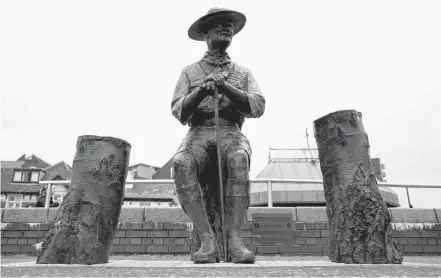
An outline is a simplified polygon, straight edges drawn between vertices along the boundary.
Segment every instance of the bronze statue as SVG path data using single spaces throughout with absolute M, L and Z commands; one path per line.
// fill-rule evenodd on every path
M 235 35 L 245 26 L 246 16 L 239 12 L 218 8 L 212 8 L 189 28 L 188 34 L 191 39 L 207 42 L 208 50 L 201 60 L 184 68 L 177 83 L 171 105 L 172 113 L 183 125 L 188 124 L 190 128 L 174 157 L 174 177 L 180 204 L 193 223 L 201 242 L 201 247 L 193 256 L 194 263 L 214 263 L 220 260 L 220 245 L 216 233 L 226 233 L 218 227 L 219 199 L 216 189 L 210 189 L 211 185 L 220 186 L 214 177 L 218 171 L 211 171 L 217 163 L 216 147 L 220 149 L 224 179 L 225 205 L 225 221 L 227 232 L 228 248 L 229 260 L 235 263 L 253 263 L 255 259 L 254 253 L 246 249 L 240 235 L 249 204 L 249 173 L 251 150 L 249 142 L 240 130 L 246 118 L 258 118 L 264 113 L 265 100 L 249 70 L 231 61 L 226 51 Z M 220 131 L 220 142 L 216 141 L 215 107 L 218 107 L 218 116 Z M 218 104 L 214 102 L 217 97 Z

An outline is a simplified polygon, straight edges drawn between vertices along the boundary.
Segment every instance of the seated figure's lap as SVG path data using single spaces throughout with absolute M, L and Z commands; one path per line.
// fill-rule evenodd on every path
M 226 144 L 222 150 L 223 162 L 226 164 L 223 168 L 227 170 L 226 193 L 227 196 L 249 196 L 249 155 L 247 151 L 236 146 L 229 146 L 225 148 Z M 187 188 L 186 190 L 191 190 L 190 187 L 194 187 L 199 182 L 198 178 L 205 167 L 208 160 L 207 157 L 209 154 L 206 148 L 202 148 L 199 144 L 196 148 L 196 152 L 192 153 L 187 150 L 179 151 L 174 157 L 173 162 L 177 189 L 180 190 Z
M 183 153 L 188 153 L 195 159 L 197 166 L 198 174 L 202 173 L 207 165 L 210 153 L 216 152 L 216 140 L 214 130 L 213 128 L 196 127 L 188 132 L 181 144 L 176 154 Z M 234 163 L 235 165 L 245 163 L 244 167 L 249 168 L 251 152 L 251 148 L 247 139 L 241 132 L 240 130 L 233 127 L 222 128 L 221 135 L 221 145 L 220 143 L 221 154 L 224 164 Z M 227 167 L 231 170 L 234 171 L 233 167 Z

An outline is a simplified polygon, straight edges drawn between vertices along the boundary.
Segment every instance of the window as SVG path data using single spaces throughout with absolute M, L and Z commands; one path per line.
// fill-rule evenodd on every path
M 22 171 L 15 171 L 14 174 L 13 181 L 16 182 L 20 182 L 22 177 Z
M 18 170 L 14 172 L 13 182 L 24 182 L 26 183 L 33 182 L 35 183 L 39 181 L 40 172 L 38 171 L 31 171 L 27 170 L 27 171 Z
M 172 166 L 170 169 L 170 179 L 174 179 L 174 170 Z
M 8 208 L 20 208 L 21 206 L 22 199 L 22 195 L 16 194 L 10 194 L 12 195 L 8 195 Z
M 30 180 L 30 172 L 26 171 L 24 171 L 23 173 L 22 171 L 22 176 L 21 181 L 24 182 L 29 182 Z
M 38 182 L 39 180 L 39 172 L 35 171 L 32 171 L 31 173 L 31 177 L 30 181 L 33 182 Z

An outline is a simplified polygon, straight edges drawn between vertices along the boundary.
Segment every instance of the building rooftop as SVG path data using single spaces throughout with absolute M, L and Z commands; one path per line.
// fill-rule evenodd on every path
M 134 164 L 128 167 L 130 169 L 134 168 L 138 166 L 145 166 L 151 168 L 156 169 L 156 170 L 160 168 L 161 167 L 153 166 L 148 164 L 142 163 L 137 163 L 135 164 Z
M 314 161 L 319 161 L 318 149 L 309 148 L 269 148 L 269 159 L 268 163 L 273 162 L 295 162 Z
M 24 162 L 24 166 L 23 164 L 22 168 L 38 168 L 43 169 L 48 167 L 51 166 L 50 164 L 33 154 L 24 154 L 16 161 L 20 161 Z
M 282 148 L 278 149 L 270 147 L 269 151 L 268 164 L 255 178 L 280 179 L 296 179 L 319 180 L 323 179 L 320 167 L 318 149 L 310 148 Z M 325 204 L 324 192 L 322 184 L 302 184 L 276 183 L 272 182 L 273 196 L 273 203 L 281 205 L 285 204 L 296 205 L 305 204 L 303 205 Z M 251 185 L 251 205 L 266 205 L 268 197 L 267 192 L 267 183 L 255 183 Z M 396 194 L 392 189 L 385 187 L 381 187 L 380 191 L 387 204 L 394 206 L 399 206 L 398 198 Z

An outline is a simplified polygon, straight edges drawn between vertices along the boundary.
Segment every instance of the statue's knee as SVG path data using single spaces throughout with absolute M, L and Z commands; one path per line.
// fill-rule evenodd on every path
M 197 183 L 198 181 L 198 167 L 197 163 L 195 159 L 191 154 L 185 153 L 177 153 L 173 159 L 173 172 L 175 183 L 177 190 L 179 190 Z
M 248 156 L 247 152 L 243 150 L 238 150 L 233 153 L 232 151 L 228 157 L 228 181 L 229 187 L 233 186 L 234 187 L 238 186 L 240 187 L 244 187 L 248 186 L 249 175 L 249 171 Z M 238 194 L 228 194 L 231 196 L 234 196 Z M 234 190 L 231 188 L 227 190 Z M 243 195 L 242 193 L 238 195 Z M 240 190 L 242 189 L 237 189 Z
M 227 161 L 229 169 L 233 169 L 232 170 L 239 168 L 241 169 L 248 168 L 248 155 L 246 151 L 239 149 L 228 154 Z
M 185 171 L 183 172 L 194 171 L 197 167 L 197 163 L 193 156 L 191 154 L 185 153 L 178 153 L 174 156 L 173 161 L 173 166 L 175 171 Z

